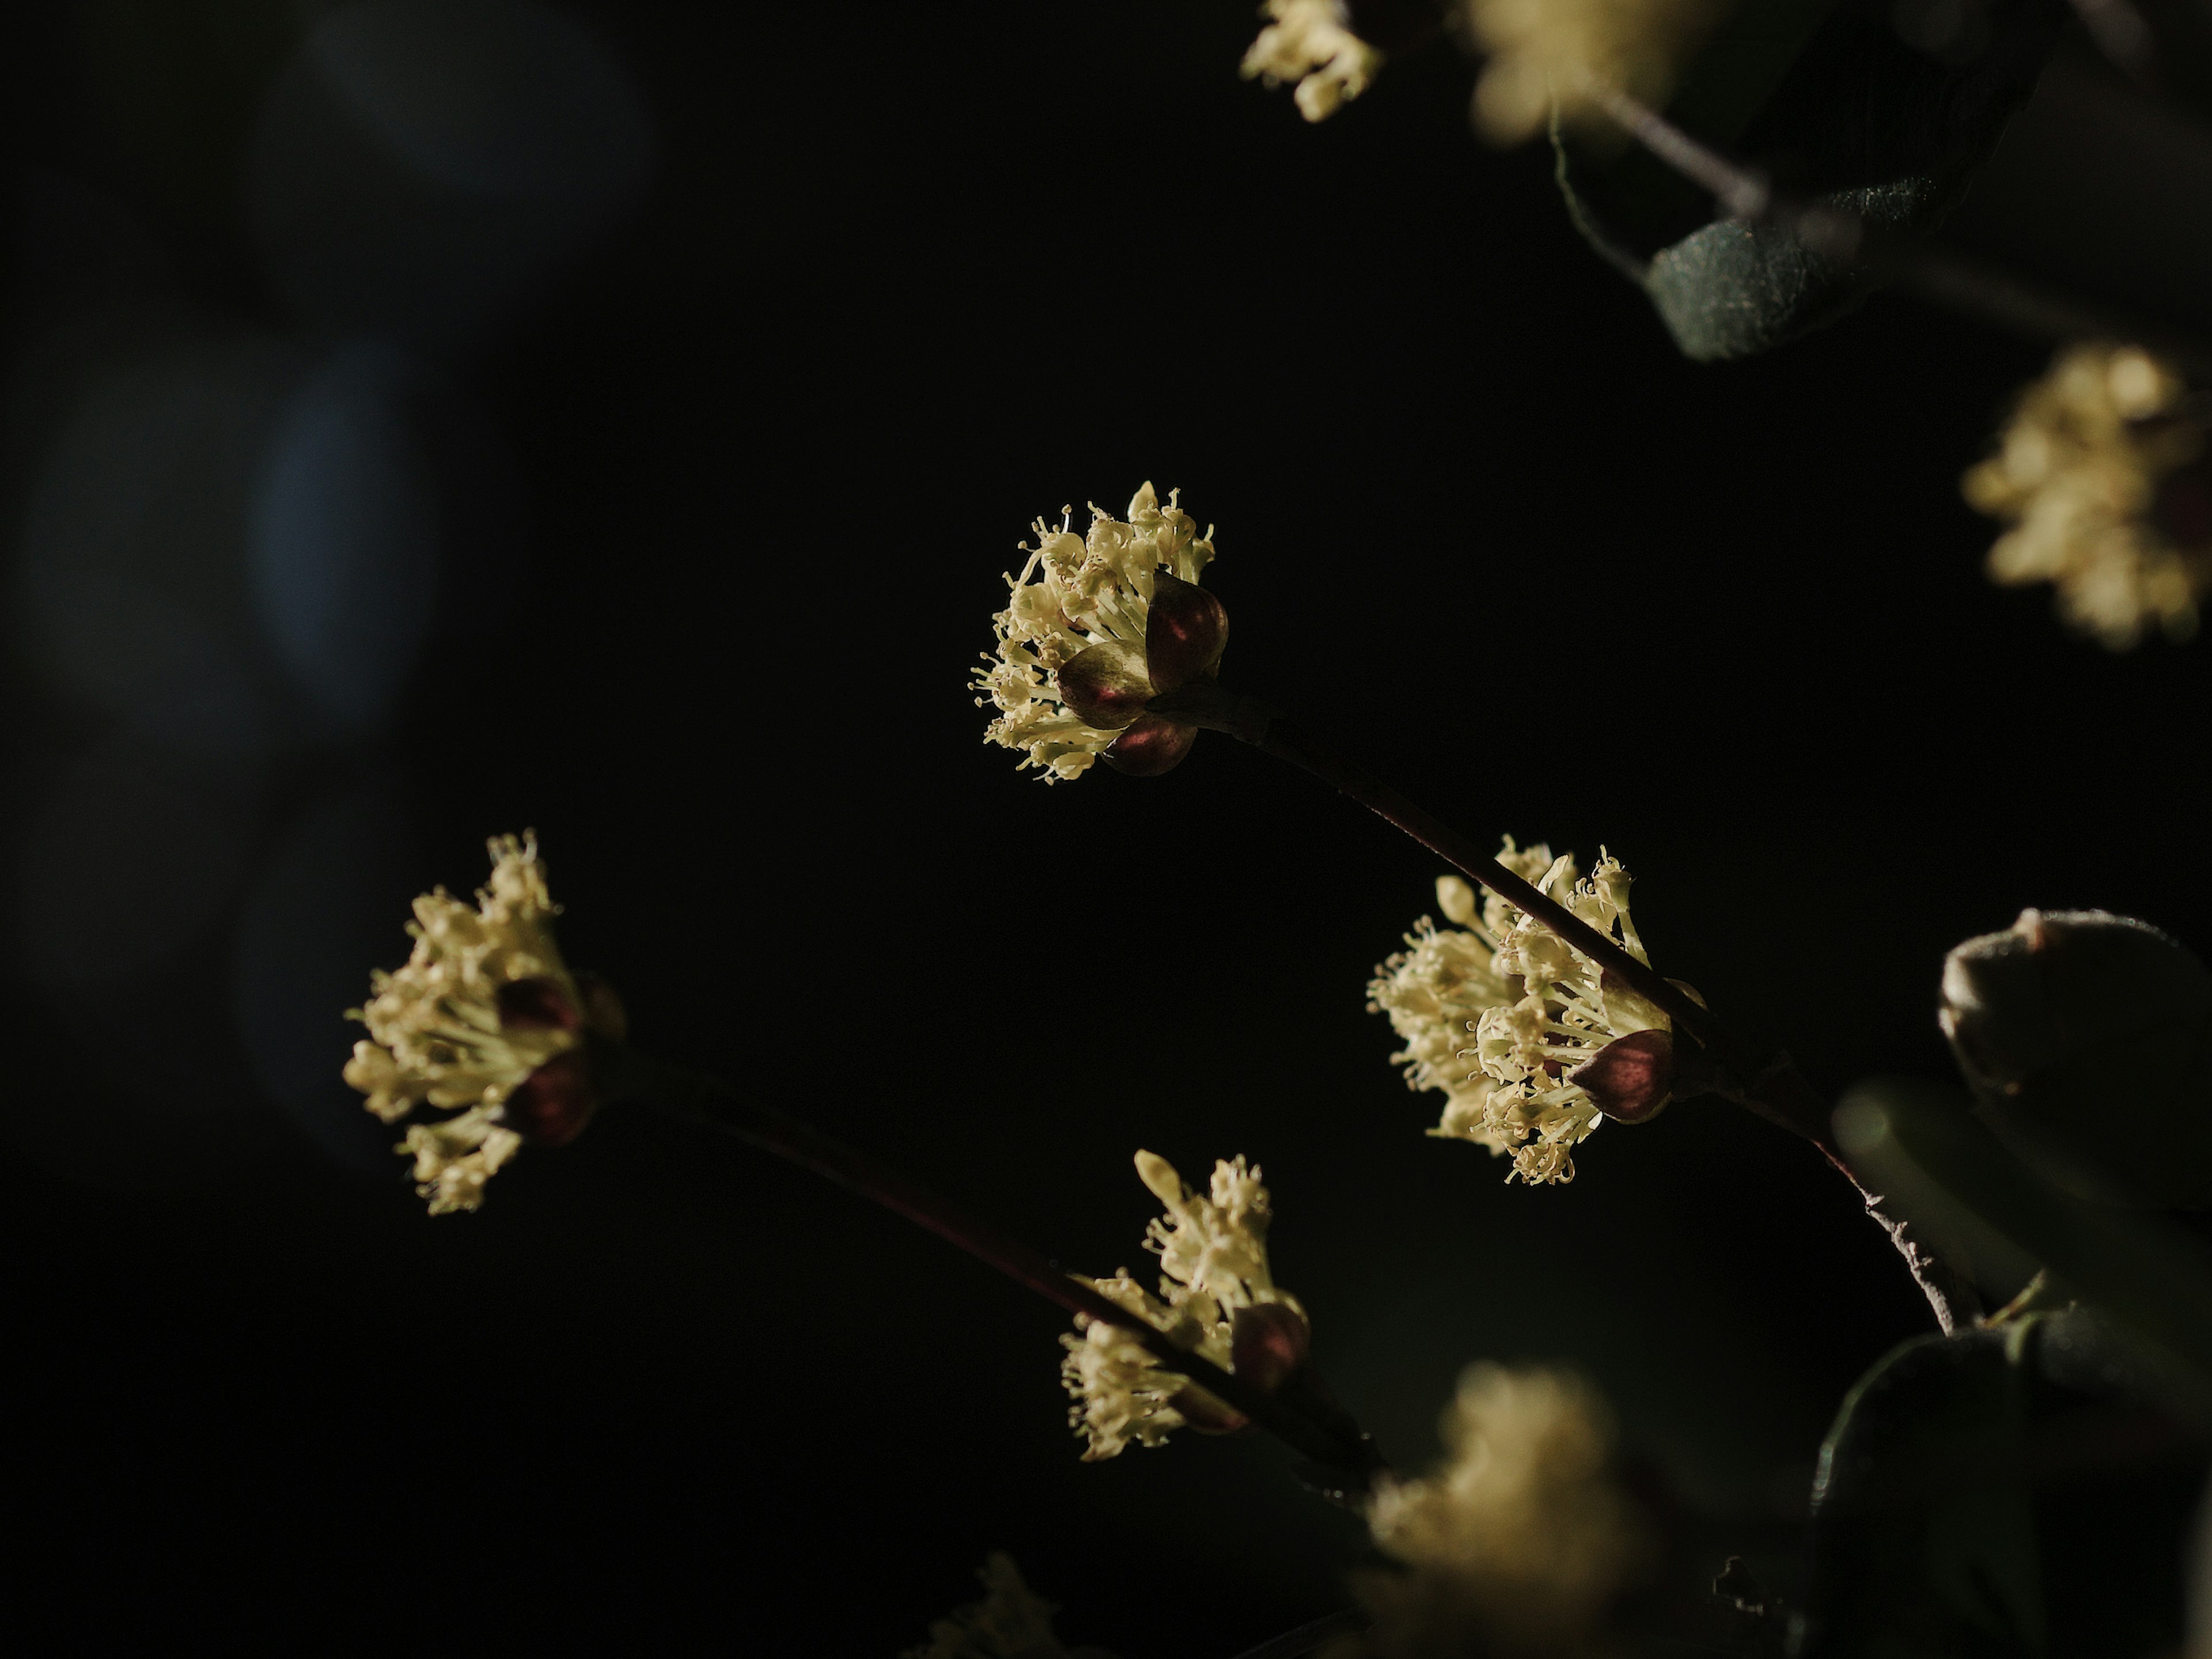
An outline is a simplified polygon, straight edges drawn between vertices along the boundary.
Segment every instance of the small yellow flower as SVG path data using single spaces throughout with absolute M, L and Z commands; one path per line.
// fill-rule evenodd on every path
M 1230 1370 L 1272 1384 L 1304 1359 L 1308 1328 L 1302 1306 L 1273 1281 L 1265 1244 L 1272 1210 L 1260 1172 L 1242 1158 L 1218 1162 L 1206 1194 L 1189 1189 L 1167 1159 L 1140 1151 L 1134 1160 L 1140 1177 L 1168 1212 L 1148 1225 L 1145 1246 L 1160 1258 L 1159 1295 L 1153 1297 L 1124 1268 L 1111 1278 L 1084 1280 L 1109 1299 L 1168 1334 L 1176 1345 Z M 1088 1441 L 1085 1462 L 1115 1456 L 1131 1443 L 1157 1447 L 1172 1430 L 1187 1425 L 1217 1432 L 1242 1426 L 1244 1419 L 1219 1400 L 1156 1363 L 1142 1344 L 1122 1328 L 1079 1316 L 1079 1334 L 1063 1336 L 1062 1381 L 1076 1401 L 1070 1410 L 1071 1426 Z
M 1586 1380 L 1571 1372 L 1478 1364 L 1466 1370 L 1440 1425 L 1447 1453 L 1441 1468 L 1424 1480 L 1383 1483 L 1370 1501 L 1368 1518 L 1376 1544 L 1407 1571 L 1362 1575 L 1354 1584 L 1376 1621 L 1354 1650 L 1364 1655 L 1389 1656 L 1474 1652 L 1565 1656 L 1613 1651 L 1604 1640 L 1614 1602 L 1649 1571 L 1655 1554 L 1648 1522 L 1612 1474 L 1614 1425 L 1601 1397 Z
M 425 1106 L 457 1115 L 411 1127 L 398 1149 L 414 1157 L 418 1190 L 434 1214 L 478 1208 L 485 1182 L 514 1156 L 523 1140 L 507 1109 L 517 1089 L 537 1076 L 560 1079 L 541 1106 L 576 1119 L 573 1123 L 535 1121 L 526 1126 L 543 1139 L 561 1139 L 581 1127 L 574 1105 L 579 1091 L 562 1068 L 580 1042 L 583 1001 L 553 939 L 553 905 L 534 838 L 509 836 L 489 842 L 494 870 L 473 910 L 440 889 L 415 899 L 411 957 L 399 970 L 373 972 L 371 1000 L 348 1014 L 369 1028 L 343 1071 L 346 1082 L 366 1095 L 367 1109 L 390 1124 Z
M 1489 1010 L 1509 1003 L 1516 993 L 1493 967 L 1500 938 L 1489 927 L 1474 888 L 1459 877 L 1447 875 L 1436 882 L 1439 908 L 1456 927 L 1440 928 L 1425 915 L 1404 937 L 1407 948 L 1377 966 L 1368 987 L 1368 1012 L 1384 1012 L 1406 1046 L 1389 1058 L 1404 1066 L 1407 1087 L 1445 1095 L 1442 1121 L 1431 1134 L 1468 1140 L 1504 1156 L 1512 1144 L 1487 1121 L 1484 1107 L 1495 1085 L 1472 1060 L 1469 1040 L 1476 1021 Z M 1548 847 L 1517 849 L 1509 836 L 1498 861 L 1533 881 L 1553 863 Z
M 1500 143 L 1518 142 L 1541 131 L 1555 106 L 1565 119 L 1583 120 L 1593 113 L 1592 88 L 1607 88 L 1628 94 L 1644 104 L 1663 106 L 1681 67 L 1730 0 L 1466 0 L 1470 32 L 1488 57 L 1476 88 L 1475 112 L 1486 132 Z
M 1478 907 L 1474 889 L 1455 877 L 1438 881 L 1439 905 L 1459 929 L 1439 929 L 1425 916 L 1407 937 L 1411 949 L 1386 960 L 1370 985 L 1370 1012 L 1386 1012 L 1407 1047 L 1392 1058 L 1406 1066 L 1408 1085 L 1446 1094 L 1442 1121 L 1430 1134 L 1468 1140 L 1514 1160 L 1508 1177 L 1540 1185 L 1573 1180 L 1572 1147 L 1593 1133 L 1607 1113 L 1641 1120 L 1665 1104 L 1664 1079 L 1671 1072 L 1670 1020 L 1661 1010 L 1615 981 L 1550 930 L 1492 894 Z M 1555 859 L 1545 845 L 1521 850 L 1508 837 L 1498 860 L 1648 963 L 1628 909 L 1629 875 L 1609 854 L 1583 880 L 1571 854 Z
M 1382 54 L 1350 29 L 1344 0 L 1267 0 L 1261 14 L 1269 21 L 1246 54 L 1240 70 L 1244 78 L 1260 77 L 1270 88 L 1295 82 L 1295 104 L 1308 122 L 1321 122 L 1364 91 L 1381 65 Z
M 1215 628 L 1206 641 L 1212 653 L 1194 672 L 1209 670 L 1226 631 L 1217 603 L 1194 585 L 1215 553 L 1210 531 L 1201 538 L 1173 491 L 1164 507 L 1147 482 L 1132 500 L 1126 522 L 1092 506 L 1093 521 L 1085 537 L 1068 529 L 1069 508 L 1057 530 L 1040 519 L 1033 526 L 1038 540 L 1018 576 L 1006 575 L 1012 602 L 994 618 L 998 646 L 971 686 L 1000 712 L 986 732 L 986 740 L 1024 752 L 1021 766 L 1042 768 L 1047 782 L 1075 778 L 1113 749 L 1117 761 L 1130 759 L 1136 741 L 1152 735 L 1143 706 L 1159 686 L 1148 654 L 1153 604 L 1164 584 L 1176 591 L 1177 606 Z M 1181 757 L 1191 728 L 1174 727 L 1163 753 L 1147 752 L 1132 770 L 1164 770 Z M 1080 690 L 1060 681 L 1072 663 L 1081 678 Z
M 2205 427 L 2188 411 L 2188 390 L 2174 368 L 2136 347 L 2088 344 L 2060 352 L 2049 373 L 2024 391 L 1993 455 L 1966 473 L 1962 489 L 1971 506 L 2011 525 L 1990 551 L 1990 577 L 2006 586 L 2051 581 L 2065 619 L 2115 650 L 2127 649 L 2154 629 L 2179 639 L 2195 632 L 2200 600 L 2212 584 L 2212 491 L 2197 463 L 2206 457 Z

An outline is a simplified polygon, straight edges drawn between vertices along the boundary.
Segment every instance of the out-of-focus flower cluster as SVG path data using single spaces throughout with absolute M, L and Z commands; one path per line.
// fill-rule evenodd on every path
M 1240 1349 L 1249 1375 L 1256 1358 L 1275 1380 L 1304 1354 L 1306 1320 L 1300 1304 L 1273 1282 L 1265 1242 L 1272 1212 L 1260 1171 L 1241 1158 L 1217 1162 L 1206 1194 L 1189 1189 L 1172 1165 L 1155 1153 L 1139 1152 L 1135 1162 L 1139 1176 L 1167 1210 L 1146 1229 L 1146 1247 L 1160 1258 L 1159 1296 L 1150 1295 L 1124 1268 L 1110 1278 L 1085 1280 L 1104 1297 L 1165 1333 L 1177 1345 L 1227 1370 L 1238 1370 Z M 1085 1462 L 1115 1456 L 1130 1443 L 1156 1447 L 1179 1426 L 1219 1431 L 1243 1426 L 1243 1418 L 1211 1395 L 1158 1364 L 1133 1334 L 1101 1319 L 1079 1318 L 1079 1334 L 1064 1336 L 1063 1382 L 1074 1399 L 1070 1425 L 1086 1439 Z
M 2206 458 L 2206 428 L 2188 412 L 2189 391 L 2174 368 L 2136 347 L 2084 344 L 2061 352 L 2046 374 L 2024 391 L 1993 455 L 1965 474 L 1964 494 L 1974 507 L 2011 525 L 1989 554 L 1989 574 L 2004 585 L 2052 582 L 2063 616 L 2114 650 L 2129 648 L 2153 629 L 2185 638 L 2197 628 L 2199 601 L 2212 585 L 2212 481 L 2197 464 Z
M 1408 948 L 1380 963 L 1369 987 L 1369 1011 L 1386 1013 L 1406 1046 L 1391 1058 L 1404 1066 L 1409 1087 L 1443 1092 L 1445 1107 L 1433 1135 L 1465 1139 L 1513 1158 L 1511 1178 L 1538 1184 L 1573 1179 L 1571 1149 L 1594 1132 L 1604 1115 L 1589 1088 L 1572 1075 L 1609 1043 L 1636 1032 L 1669 1030 L 1668 1017 L 1643 997 L 1606 978 L 1599 966 L 1503 898 L 1483 895 L 1455 876 L 1437 881 L 1438 906 L 1455 927 L 1441 927 L 1425 915 L 1405 938 Z M 1585 879 L 1571 854 L 1554 858 L 1547 845 L 1519 849 L 1509 836 L 1498 861 L 1649 963 L 1629 911 L 1630 876 L 1617 860 L 1606 854 Z
M 503 1121 L 505 1103 L 535 1072 L 579 1045 L 581 999 L 554 941 L 550 923 L 556 914 L 534 837 L 508 836 L 488 843 L 494 870 L 473 910 L 440 889 L 415 899 L 410 959 L 396 972 L 374 971 L 370 1001 L 348 1013 L 369 1029 L 344 1069 L 345 1081 L 367 1096 L 366 1108 L 386 1123 L 396 1123 L 425 1105 L 456 1115 L 410 1126 L 398 1150 L 413 1156 L 417 1189 L 434 1214 L 478 1208 L 485 1184 L 520 1149 L 522 1137 Z
M 989 1554 L 978 1575 L 986 1592 L 983 1600 L 957 1608 L 949 1617 L 932 1622 L 929 1642 L 907 1650 L 902 1659 L 1112 1659 L 1111 1656 L 1092 1647 L 1071 1651 L 1061 1644 L 1053 1626 L 1057 1607 L 1035 1594 L 1025 1583 L 1014 1561 L 1002 1551 Z
M 1425 1480 L 1382 1484 L 1370 1504 L 1369 1522 L 1377 1546 L 1403 1570 L 1363 1574 L 1355 1586 L 1376 1620 L 1372 1629 L 1330 1652 L 1395 1659 L 1459 1653 L 1567 1656 L 1613 1651 L 1606 1640 L 1614 1604 L 1649 1571 L 1656 1553 L 1647 1520 L 1613 1474 L 1613 1424 L 1595 1388 L 1575 1373 L 1548 1370 L 1510 1370 L 1486 1363 L 1467 1370 L 1441 1425 L 1447 1457 Z
M 972 685 L 999 713 L 986 732 L 987 740 L 1024 752 L 1023 768 L 1040 767 L 1048 782 L 1079 776 L 1121 735 L 1121 730 L 1096 727 L 1064 705 L 1056 675 L 1071 659 L 1091 647 L 1110 646 L 1127 656 L 1130 673 L 1141 679 L 1146 659 L 1146 626 L 1158 571 L 1193 584 L 1215 554 L 1210 531 L 1201 538 L 1173 491 L 1164 507 L 1147 482 L 1131 501 L 1126 522 L 1094 506 L 1088 535 L 1079 537 L 1067 527 L 1070 508 L 1057 530 L 1041 519 L 1032 526 L 1038 538 L 1018 576 L 1006 575 L 1012 602 L 994 617 L 998 645 Z
M 1728 0 L 1465 0 L 1470 33 L 1488 56 L 1475 92 L 1475 112 L 1484 129 L 1500 143 L 1519 142 L 1541 131 L 1555 106 L 1565 119 L 1583 120 L 1596 111 L 1591 95 L 1598 87 L 1616 89 L 1650 105 L 1663 105 L 1680 70 L 1711 25 L 1727 9 Z
M 1267 0 L 1261 14 L 1269 21 L 1246 54 L 1241 68 L 1244 78 L 1261 77 L 1268 87 L 1295 84 L 1294 102 L 1309 122 L 1323 120 L 1364 91 L 1382 64 L 1382 53 L 1352 31 L 1344 0 Z

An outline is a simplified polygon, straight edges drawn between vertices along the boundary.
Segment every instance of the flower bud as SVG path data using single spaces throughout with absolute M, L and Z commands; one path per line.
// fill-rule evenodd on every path
M 1603 1046 L 1589 1060 L 1569 1073 L 1566 1080 L 1585 1091 L 1605 1116 L 1621 1121 L 1638 1124 L 1656 1116 L 1669 1101 L 1674 1067 L 1671 1037 L 1665 1030 L 1635 1030 Z
M 1194 745 L 1198 728 L 1147 714 L 1139 717 L 1103 751 L 1105 761 L 1117 770 L 1131 775 L 1146 777 L 1161 775 L 1182 763 Z
M 1249 1380 L 1263 1390 L 1271 1392 L 1307 1360 L 1312 1338 L 1308 1322 L 1296 1310 L 1282 1302 L 1258 1304 L 1236 1310 L 1231 1322 L 1231 1370 L 1238 1378 Z
M 1225 647 L 1229 623 L 1220 599 L 1204 588 L 1164 570 L 1157 574 L 1145 635 L 1145 664 L 1155 696 L 1174 691 L 1194 678 L 1212 672 Z
M 1088 725 L 1104 732 L 1125 727 L 1141 714 L 1152 692 L 1142 654 L 1130 645 L 1109 640 L 1084 648 L 1058 671 L 1055 682 L 1064 704 Z
M 2212 975 L 2191 952 L 2142 922 L 2100 912 L 2043 912 L 2027 909 L 2010 930 L 1969 940 L 1951 951 L 1942 969 L 1941 1024 L 1978 1099 L 1981 1114 L 2013 1151 L 2061 1185 L 2082 1196 L 2142 1205 L 2195 1207 L 2212 1201 Z
M 1458 876 L 1446 875 L 1437 878 L 1436 891 L 1439 908 L 1449 922 L 1461 928 L 1470 928 L 1476 926 L 1479 905 L 1478 896 L 1472 884 Z
M 563 1146 L 582 1133 L 599 1106 L 584 1052 L 573 1048 L 541 1065 L 513 1090 L 502 1107 L 501 1121 L 526 1141 L 545 1146 Z

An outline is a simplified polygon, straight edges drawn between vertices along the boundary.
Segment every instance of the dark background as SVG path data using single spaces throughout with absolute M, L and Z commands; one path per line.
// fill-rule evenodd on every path
M 369 966 L 398 963 L 409 894 L 480 881 L 485 835 L 534 825 L 553 869 L 568 956 L 617 979 L 643 1045 L 721 1073 L 881 1152 L 1091 1272 L 1139 1265 L 1141 1145 L 1194 1175 L 1241 1151 L 1268 1173 L 1279 1276 L 1307 1302 L 1330 1380 L 1404 1468 L 1421 1467 L 1457 1370 L 1479 1357 L 1585 1365 L 1715 1537 L 1783 1562 L 1820 1437 L 1851 1378 L 1928 1317 L 1894 1254 L 1811 1151 L 1711 1101 L 1592 1140 L 1571 1188 L 1527 1191 L 1474 1149 L 1423 1139 L 1435 1102 L 1401 1088 L 1363 984 L 1431 896 L 1432 860 L 1307 780 L 1215 738 L 1170 778 L 1042 787 L 985 746 L 963 683 L 1030 518 L 1156 483 L 1218 529 L 1231 681 L 1296 707 L 1467 830 L 1624 858 L 1655 960 L 1838 1088 L 1871 1071 L 1948 1072 L 1931 1013 L 1942 951 L 2035 905 L 2112 907 L 2203 941 L 2202 647 L 2112 654 L 2060 630 L 2044 592 L 1994 590 L 1956 480 L 2046 348 L 1897 299 L 1765 361 L 1693 366 L 1567 225 L 1540 146 L 1498 154 L 1468 131 L 1468 68 L 1448 47 L 1401 65 L 1322 128 L 1235 73 L 1255 25 L 1243 1 L 764 7 L 80 0 L 12 23 L 6 705 L 8 1492 L 27 1531 L 12 1617 L 52 1646 L 895 1652 L 958 1601 L 987 1549 L 1011 1547 L 1076 1638 L 1142 1657 L 1224 1655 L 1341 1602 L 1359 1527 L 1302 1493 L 1270 1443 L 1194 1439 L 1086 1468 L 1065 1428 L 1053 1313 L 945 1248 L 799 1173 L 666 1121 L 610 1114 L 568 1152 L 523 1155 L 475 1215 L 429 1220 L 338 1072 Z M 2117 196 L 2065 124 L 2112 90 L 2078 64 L 2055 72 L 1960 224 L 1986 248 L 2073 251 Z

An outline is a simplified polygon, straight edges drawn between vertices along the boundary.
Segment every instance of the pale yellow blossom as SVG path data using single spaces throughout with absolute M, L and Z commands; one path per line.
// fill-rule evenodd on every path
M 1509 1177 L 1538 1184 L 1572 1180 L 1571 1149 L 1594 1131 L 1603 1115 L 1587 1090 L 1565 1077 L 1613 1039 L 1637 1030 L 1668 1028 L 1665 1016 L 1638 996 L 1604 983 L 1599 969 L 1552 932 L 1493 894 L 1482 896 L 1455 876 L 1437 882 L 1439 906 L 1457 927 L 1443 929 L 1424 916 L 1407 937 L 1407 948 L 1381 964 L 1369 987 L 1370 1012 L 1385 1012 L 1407 1046 L 1391 1058 L 1404 1066 L 1409 1087 L 1443 1092 L 1447 1103 L 1432 1135 L 1468 1140 L 1515 1160 Z M 1554 858 L 1547 846 L 1518 848 L 1509 836 L 1498 860 L 1646 960 L 1628 910 L 1629 876 L 1609 855 L 1583 881 L 1571 854 Z
M 1672 1023 L 1662 1011 L 1625 986 L 1606 981 L 1601 969 L 1543 924 L 1496 900 L 1489 924 L 1499 930 L 1492 971 L 1520 989 L 1514 1000 L 1489 1008 L 1476 1019 L 1472 1054 L 1492 1086 L 1483 1104 L 1485 1127 L 1512 1148 L 1514 1177 L 1532 1184 L 1564 1183 L 1575 1178 L 1571 1149 L 1595 1131 L 1604 1116 L 1591 1092 L 1571 1075 L 1610 1043 L 1639 1031 L 1668 1032 Z M 1619 861 L 1602 853 L 1589 878 L 1578 879 L 1572 854 L 1562 855 L 1534 884 L 1648 966 L 1649 958 L 1629 912 L 1630 877 Z M 1646 1105 L 1647 1113 L 1663 1104 L 1663 1097 Z
M 390 1124 L 425 1106 L 459 1115 L 412 1127 L 398 1149 L 414 1157 L 418 1189 L 434 1213 L 478 1207 L 484 1182 L 518 1150 L 521 1137 L 501 1123 L 503 1106 L 516 1088 L 543 1066 L 578 1046 L 582 1000 L 553 939 L 553 905 L 534 838 L 504 836 L 488 843 L 494 870 L 473 910 L 440 889 L 415 899 L 410 959 L 395 972 L 373 971 L 371 1000 L 348 1014 L 369 1028 L 344 1070 L 346 1082 L 366 1095 L 367 1109 Z
M 1273 1282 L 1265 1242 L 1272 1211 L 1260 1171 L 1242 1157 L 1217 1163 L 1207 1193 L 1193 1191 L 1164 1158 L 1140 1151 L 1134 1160 L 1140 1177 L 1167 1209 L 1146 1228 L 1146 1248 L 1159 1257 L 1162 1272 L 1155 1297 L 1123 1269 L 1110 1278 L 1084 1280 L 1103 1296 L 1167 1334 L 1177 1346 L 1233 1371 L 1237 1315 L 1257 1308 L 1280 1308 L 1304 1330 L 1304 1313 L 1297 1300 Z M 1154 1447 L 1186 1422 L 1206 1427 L 1235 1426 L 1236 1413 L 1180 1376 L 1158 1365 L 1133 1334 L 1101 1320 L 1078 1317 L 1079 1334 L 1064 1336 L 1063 1382 L 1074 1398 L 1070 1425 L 1086 1439 L 1085 1462 L 1113 1457 L 1132 1443 Z
M 1172 490 L 1164 507 L 1147 482 L 1131 501 L 1127 520 L 1117 520 L 1094 505 L 1088 534 L 1079 537 L 1068 526 L 1072 508 L 1056 530 L 1041 519 L 1032 527 L 1038 538 L 1018 575 L 1007 574 L 1010 605 L 994 618 L 998 645 L 972 683 L 978 707 L 991 706 L 1000 711 L 985 732 L 987 740 L 1024 751 L 1023 768 L 1038 767 L 1048 782 L 1078 777 L 1123 733 L 1092 726 L 1065 707 L 1054 677 L 1070 659 L 1089 647 L 1108 644 L 1129 654 L 1134 673 L 1142 674 L 1150 604 L 1160 570 L 1193 584 L 1214 556 L 1211 526 L 1203 538 Z
M 1465 0 L 1470 33 L 1487 56 L 1476 91 L 1475 112 L 1485 131 L 1499 142 L 1516 142 L 1540 132 L 1555 106 L 1564 118 L 1581 121 L 1594 112 L 1593 91 L 1610 88 L 1651 106 L 1663 106 L 1680 73 L 1712 23 L 1727 9 L 1730 0 Z
M 1460 1653 L 1571 1656 L 1612 1651 L 1607 1631 L 1616 1601 L 1648 1575 L 1656 1557 L 1649 1522 L 1614 1477 L 1613 1418 L 1594 1386 L 1573 1372 L 1484 1364 L 1467 1370 L 1441 1425 L 1446 1459 L 1429 1478 L 1410 1482 L 1384 1481 L 1370 1502 L 1369 1522 L 1376 1543 L 1403 1571 L 1362 1574 L 1355 1586 L 1376 1620 L 1372 1630 L 1338 1650 L 1385 1659 Z
M 1965 474 L 1963 493 L 1974 507 L 2011 525 L 1988 556 L 1990 576 L 2006 586 L 2051 581 L 2066 620 L 2117 650 L 2128 648 L 2154 629 L 2179 639 L 2194 633 L 2200 602 L 2212 582 L 2212 494 L 2191 465 L 2205 456 L 2205 428 L 2188 412 L 2188 390 L 2173 368 L 2136 347 L 2083 344 L 2061 351 L 2047 374 L 2024 391 L 1993 455 Z M 2194 501 L 2179 499 L 2193 483 Z
M 1269 21 L 1246 54 L 1240 70 L 1245 78 L 1261 77 L 1269 88 L 1295 82 L 1294 100 L 1309 122 L 1322 121 L 1364 90 L 1382 64 L 1382 53 L 1351 30 L 1344 0 L 1267 0 L 1261 14 Z

